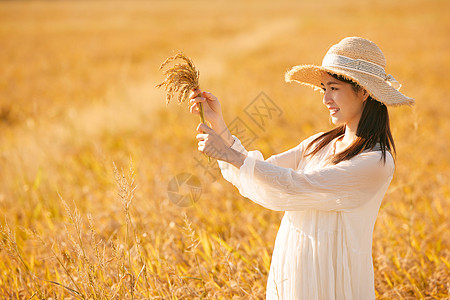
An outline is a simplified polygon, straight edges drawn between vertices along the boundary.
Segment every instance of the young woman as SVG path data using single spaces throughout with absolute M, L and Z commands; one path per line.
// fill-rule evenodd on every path
M 224 178 L 236 186 L 242 195 L 269 209 L 285 212 L 276 239 L 267 285 L 267 299 L 375 299 L 372 255 L 372 237 L 374 225 L 382 199 L 391 181 L 395 169 L 393 156 L 395 148 L 389 125 L 387 106 L 412 105 L 415 101 L 398 92 L 400 85 L 392 76 L 385 73 L 385 56 L 373 42 L 357 37 L 349 37 L 332 46 L 326 54 L 321 66 L 309 65 L 296 66 L 286 73 L 286 81 L 302 83 L 324 91 L 323 103 L 329 110 L 332 121 L 337 127 L 327 132 L 313 135 L 294 148 L 265 160 L 259 151 L 247 151 L 236 137 L 230 134 L 222 118 L 221 107 L 216 97 L 209 93 L 203 92 L 200 97 L 194 97 L 201 91 L 193 91 L 191 98 L 191 112 L 198 115 L 198 102 L 203 103 L 204 113 L 212 128 L 202 124 L 197 127 L 198 150 L 217 159 Z M 221 137 L 216 133 L 227 132 L 229 136 Z

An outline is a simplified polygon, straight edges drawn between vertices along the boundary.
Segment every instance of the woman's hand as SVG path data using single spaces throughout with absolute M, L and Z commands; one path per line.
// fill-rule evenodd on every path
M 190 112 L 194 114 L 199 114 L 199 103 L 202 103 L 203 112 L 205 120 L 209 122 L 213 127 L 221 121 L 223 120 L 221 105 L 218 99 L 212 94 L 208 92 L 203 92 L 198 89 L 191 92 L 190 97 L 189 106 L 190 104 Z
M 233 165 L 238 168 L 240 168 L 244 162 L 244 161 L 247 156 L 233 149 L 229 146 L 227 146 L 225 142 L 220 135 L 219 135 L 211 128 L 206 125 L 207 124 L 200 123 L 197 128 L 197 132 L 199 132 L 196 137 L 199 140 L 198 145 L 198 150 L 203 153 L 209 156 L 217 159 L 223 161 L 227 162 Z
M 199 140 L 198 145 L 198 150 L 206 155 L 216 159 L 226 161 L 230 153 L 231 147 L 227 146 L 221 136 L 217 134 L 214 130 L 206 125 L 207 124 L 200 123 L 197 128 L 197 132 L 200 132 L 195 136 Z

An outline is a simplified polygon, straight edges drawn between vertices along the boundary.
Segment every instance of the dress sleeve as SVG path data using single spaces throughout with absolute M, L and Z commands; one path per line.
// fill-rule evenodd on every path
M 308 138 L 295 147 L 279 154 L 273 155 L 266 160 L 265 161 L 276 166 L 286 168 L 297 169 L 298 166 L 303 156 L 303 151 L 306 145 L 316 137 L 322 133 L 319 133 Z M 234 185 L 239 189 L 240 185 L 239 173 L 239 169 L 225 161 L 218 160 L 218 164 L 222 174 L 225 179 Z M 236 136 L 232 135 L 234 142 L 231 147 L 231 148 L 244 154 L 248 157 L 248 152 L 249 153 L 241 143 L 241 142 Z
M 219 160 L 217 160 L 219 168 L 220 168 L 222 175 L 225 179 L 237 187 L 240 186 L 239 179 L 239 169 L 237 168 L 233 165 L 225 161 Z M 248 151 L 244 148 L 240 141 L 236 136 L 232 135 L 233 139 L 234 137 L 234 142 L 231 146 L 231 148 L 244 154 L 247 156 L 248 155 Z
M 394 163 L 391 154 L 386 152 L 386 164 L 381 158 L 381 151 L 364 152 L 348 160 L 343 161 L 338 164 L 316 169 L 311 171 L 297 170 L 277 166 L 264 161 L 262 154 L 258 151 L 249 151 L 248 155 L 236 176 L 238 183 L 237 187 L 242 195 L 267 208 L 280 211 L 301 210 L 312 208 L 322 210 L 347 210 L 363 205 L 374 197 L 385 184 L 389 184 L 394 171 Z

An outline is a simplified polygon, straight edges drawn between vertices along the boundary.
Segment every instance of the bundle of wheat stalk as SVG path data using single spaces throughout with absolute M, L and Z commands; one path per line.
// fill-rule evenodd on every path
M 160 69 L 161 70 L 168 64 L 180 58 L 184 63 L 177 63 L 163 72 L 166 77 L 163 82 L 155 86 L 158 88 L 164 87 L 167 94 L 166 97 L 166 104 L 168 105 L 173 97 L 178 93 L 178 97 L 177 98 L 179 106 L 187 99 L 190 91 L 195 90 L 199 90 L 199 71 L 197 71 L 193 62 L 191 59 L 182 53 L 179 53 L 168 58 L 161 64 Z M 199 103 L 199 109 L 201 122 L 206 124 L 204 117 L 202 103 Z M 210 163 L 211 159 L 208 155 L 208 160 Z

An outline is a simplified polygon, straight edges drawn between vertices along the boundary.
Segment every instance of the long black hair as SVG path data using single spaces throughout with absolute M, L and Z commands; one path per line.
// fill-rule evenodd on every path
M 368 149 L 371 150 L 378 144 L 382 153 L 382 158 L 385 163 L 386 159 L 386 151 L 389 151 L 394 157 L 396 151 L 394 141 L 391 132 L 388 111 L 386 106 L 382 103 L 369 96 L 363 104 L 364 105 L 361 117 L 359 121 L 356 134 L 357 138 L 353 142 L 347 149 L 340 153 L 336 154 L 331 158 L 331 162 L 335 164 L 351 158 Z M 318 152 L 333 140 L 345 133 L 345 125 L 342 125 L 322 134 L 318 137 L 308 144 L 304 152 L 306 157 L 314 156 Z M 351 84 L 355 92 L 362 88 L 355 82 L 339 75 L 328 73 L 337 80 Z M 317 142 L 317 145 L 313 148 Z

